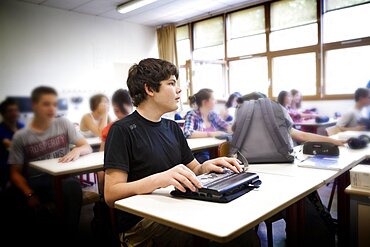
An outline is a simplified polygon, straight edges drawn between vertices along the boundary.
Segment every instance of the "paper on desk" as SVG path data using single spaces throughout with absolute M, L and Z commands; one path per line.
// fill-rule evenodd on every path
M 297 164 L 298 166 L 303 167 L 315 168 L 331 170 L 341 170 L 342 167 L 340 165 L 338 161 L 338 156 L 317 155 L 316 155 L 315 156 L 311 156 L 309 157 L 303 161 Z

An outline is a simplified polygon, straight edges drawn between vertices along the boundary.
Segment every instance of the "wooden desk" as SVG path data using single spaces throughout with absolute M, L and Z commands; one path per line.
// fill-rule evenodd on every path
M 205 149 L 217 147 L 222 143 L 226 141 L 227 140 L 222 140 L 215 138 L 194 138 L 192 139 L 187 139 L 188 144 L 191 150 L 193 151 L 197 151 Z
M 276 175 L 261 173 L 260 176 L 262 183 L 261 187 L 246 194 L 228 203 L 218 203 L 202 201 L 190 199 L 172 197 L 169 193 L 174 188 L 159 189 L 150 194 L 142 195 L 137 195 L 116 201 L 115 208 L 150 219 L 165 225 L 179 229 L 193 234 L 198 236 L 220 242 L 225 242 L 229 241 L 255 226 L 266 219 L 297 202 L 323 185 L 323 180 L 314 176 L 308 176 L 298 179 L 292 176 Z M 284 193 L 280 192 L 284 189 Z
M 325 129 L 326 127 L 333 126 L 337 123 L 337 119 L 331 118 L 330 118 L 328 122 L 322 123 L 316 123 L 315 119 L 304 120 L 301 122 L 295 122 L 294 125 L 296 127 L 311 127 L 309 128 L 313 130 L 309 132 L 319 134 L 326 134 L 324 130 L 321 131 L 321 129 Z
M 287 232 L 289 244 L 293 246 L 298 246 L 302 244 L 304 233 L 304 205 L 302 199 L 309 194 L 337 178 L 338 184 L 338 232 L 339 246 L 349 246 L 349 196 L 344 194 L 344 190 L 349 184 L 349 170 L 368 156 L 370 149 L 360 150 L 352 150 L 346 147 L 340 147 L 341 156 L 339 162 L 343 164 L 339 170 L 330 170 L 299 167 L 297 164 L 261 164 L 249 166 L 249 171 L 258 173 L 261 178 L 262 184 L 260 189 L 252 191 L 230 203 L 220 204 L 187 199 L 172 198 L 169 194 L 171 188 L 161 189 L 151 194 L 135 196 L 116 201 L 115 208 L 126 211 L 193 234 L 220 242 L 229 241 L 244 232 L 283 209 L 287 209 Z M 227 214 L 227 220 L 221 220 L 222 214 L 218 212 L 239 212 L 241 211 L 249 212 L 245 214 L 235 213 Z M 282 189 L 286 188 L 283 193 L 279 193 Z
M 370 131 L 343 131 L 345 132 L 340 132 L 334 135 L 331 135 L 330 137 L 338 140 L 347 141 L 349 138 L 354 137 L 356 138 L 360 136 L 361 135 L 369 135 L 370 137 Z
M 51 175 L 55 177 L 56 202 L 59 212 L 63 212 L 62 191 L 62 187 L 61 183 L 63 178 L 68 175 L 77 175 L 87 173 L 95 172 L 103 169 L 104 159 L 104 152 L 95 152 L 80 157 L 80 158 L 75 161 L 70 162 L 66 163 L 58 163 L 59 158 L 37 161 L 30 162 L 30 167 L 34 168 Z
M 300 167 L 296 164 L 287 165 L 289 164 L 259 165 L 250 165 L 250 171 L 259 173 L 264 172 L 277 175 L 286 174 L 297 178 L 309 176 L 305 171 L 310 171 L 310 174 L 324 180 L 324 184 L 327 184 L 337 178 L 337 194 L 338 216 L 338 246 L 349 246 L 349 234 L 350 230 L 349 225 L 350 204 L 349 195 L 345 191 L 346 187 L 350 184 L 349 170 L 370 156 L 370 147 L 364 149 L 354 150 L 347 147 L 340 147 L 340 154 L 338 162 L 339 166 L 337 170 L 330 170 L 310 168 Z M 316 169 L 316 172 L 312 171 Z M 287 227 L 288 229 L 288 222 Z
M 86 138 L 87 141 L 89 145 L 94 146 L 100 146 L 101 142 L 102 142 L 100 137 L 89 137 L 91 138 Z

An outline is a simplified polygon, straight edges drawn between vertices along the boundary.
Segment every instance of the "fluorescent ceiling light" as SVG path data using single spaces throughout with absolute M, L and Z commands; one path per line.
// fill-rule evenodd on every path
M 124 14 L 132 11 L 147 5 L 157 1 L 158 0 L 134 0 L 127 2 L 117 6 L 117 11 L 122 14 Z

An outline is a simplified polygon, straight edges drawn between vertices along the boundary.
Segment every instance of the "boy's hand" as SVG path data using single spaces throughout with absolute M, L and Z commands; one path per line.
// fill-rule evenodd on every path
M 241 172 L 243 169 L 240 164 L 242 162 L 235 158 L 224 157 L 220 157 L 218 158 L 206 161 L 202 164 L 201 173 L 205 173 L 214 172 L 222 173 L 223 171 L 223 167 L 227 168 L 237 173 Z
M 75 148 L 73 149 L 67 154 L 61 158 L 60 158 L 58 162 L 61 163 L 65 163 L 70 162 L 76 160 L 80 157 L 80 153 L 78 149 L 79 148 Z
M 159 187 L 162 188 L 172 185 L 181 191 L 184 192 L 186 191 L 185 187 L 189 187 L 188 188 L 193 191 L 196 191 L 196 187 L 201 188 L 202 186 L 200 182 L 198 181 L 194 172 L 184 165 L 181 164 L 161 173 L 158 173 L 158 176 L 157 180 L 159 184 Z

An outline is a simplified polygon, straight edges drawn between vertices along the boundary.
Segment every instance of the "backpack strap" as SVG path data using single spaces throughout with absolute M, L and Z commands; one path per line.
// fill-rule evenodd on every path
M 261 107 L 261 110 L 264 121 L 268 131 L 274 143 L 277 148 L 279 153 L 283 155 L 285 157 L 289 152 L 288 144 L 284 138 L 283 137 L 279 129 L 275 119 L 275 114 L 272 108 L 272 102 L 268 99 L 263 99 L 258 101 Z
M 255 102 L 254 100 L 249 100 L 251 101 L 244 101 L 243 103 L 238 110 L 236 116 L 235 129 L 234 131 L 232 140 L 230 144 L 230 154 L 235 154 L 238 152 L 242 145 L 245 137 L 249 128 L 251 119 L 253 115 Z

